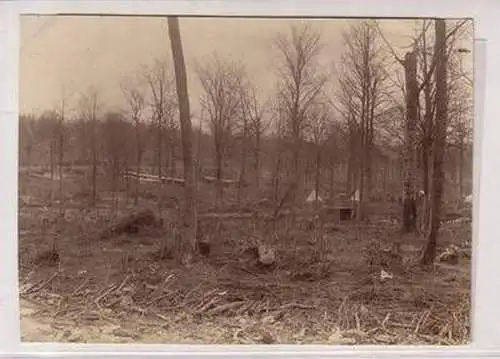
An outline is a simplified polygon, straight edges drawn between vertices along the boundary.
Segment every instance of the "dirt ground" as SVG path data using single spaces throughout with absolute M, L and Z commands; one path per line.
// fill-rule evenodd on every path
M 218 222 L 208 219 L 200 222 L 200 231 L 211 240 L 210 255 L 197 258 L 191 263 L 184 263 L 174 255 L 164 255 L 182 239 L 176 224 L 175 208 L 167 208 L 157 212 L 162 219 L 161 226 L 140 227 L 138 233 L 101 237 L 102 231 L 120 218 L 138 209 L 132 205 L 112 211 L 104 196 L 98 209 L 82 210 L 77 200 L 48 208 L 37 204 L 37 194 L 42 193 L 45 180 L 22 178 L 21 194 L 33 198 L 20 208 L 19 237 L 20 292 L 22 342 L 149 343 L 233 344 L 237 343 L 296 344 L 467 344 L 470 340 L 470 255 L 460 255 L 457 263 L 437 263 L 428 269 L 418 266 L 419 251 L 425 242 L 421 236 L 402 237 L 397 224 L 389 218 L 398 210 L 396 203 L 376 212 L 380 214 L 363 225 L 322 220 L 312 226 L 305 220 L 284 218 L 273 231 L 258 217 L 228 218 Z M 456 223 L 443 225 L 438 248 L 439 254 L 454 244 L 462 253 L 470 253 L 471 223 Z M 257 243 L 265 243 L 276 250 L 276 265 L 270 269 L 259 266 L 250 250 Z

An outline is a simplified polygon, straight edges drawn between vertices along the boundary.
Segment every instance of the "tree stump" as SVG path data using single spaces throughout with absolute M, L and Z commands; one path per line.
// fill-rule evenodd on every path
M 259 262 L 262 266 L 269 267 L 275 264 L 276 259 L 275 250 L 272 248 L 264 245 L 260 245 L 258 248 Z

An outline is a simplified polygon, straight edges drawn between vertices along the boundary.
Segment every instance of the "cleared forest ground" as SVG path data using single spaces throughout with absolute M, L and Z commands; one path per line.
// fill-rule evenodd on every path
M 211 253 L 185 266 L 178 257 L 159 259 L 175 236 L 176 208 L 164 209 L 157 214 L 164 220 L 160 226 L 146 226 L 134 234 L 100 236 L 114 221 L 138 209 L 131 205 L 114 211 L 103 196 L 97 209 L 84 211 L 67 201 L 61 208 L 26 204 L 19 209 L 19 249 L 22 340 L 30 342 L 45 341 L 98 343 L 109 342 L 132 343 L 229 343 L 402 344 L 467 344 L 470 339 L 470 261 L 471 223 L 445 224 L 439 237 L 438 254 L 453 245 L 463 252 L 457 263 L 436 263 L 431 269 L 418 266 L 419 252 L 425 242 L 420 236 L 400 237 L 399 224 L 387 220 L 400 209 L 396 203 L 374 205 L 377 216 L 363 224 L 348 221 L 340 223 L 325 221 L 310 228 L 306 220 L 282 219 L 273 235 L 257 217 L 226 218 L 222 221 L 203 220 L 199 227 L 211 240 Z M 270 269 L 259 267 L 250 249 L 257 242 L 272 246 L 276 252 L 276 265 Z M 21 195 L 34 197 L 43 192 L 46 179 L 23 178 Z M 78 187 L 65 182 L 65 191 Z M 175 197 L 179 195 L 172 187 L 170 194 Z M 399 244 L 399 251 L 394 251 L 394 241 Z M 143 200 L 141 206 L 155 205 Z

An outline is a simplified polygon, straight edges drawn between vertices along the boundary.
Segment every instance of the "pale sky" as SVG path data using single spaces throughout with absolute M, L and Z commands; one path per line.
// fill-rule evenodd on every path
M 123 106 L 120 84 L 124 77 L 136 74 L 141 66 L 150 64 L 157 58 L 166 58 L 171 61 L 170 46 L 166 19 L 157 17 L 39 16 L 21 16 L 20 66 L 20 95 L 19 104 L 21 113 L 35 113 L 56 107 L 62 96 L 63 88 L 73 95 L 69 105 L 74 108 L 78 95 L 92 85 L 97 88 L 102 100 L 108 108 Z M 263 97 L 272 92 L 275 81 L 274 73 L 276 62 L 271 42 L 278 32 L 287 32 L 292 23 L 306 20 L 229 18 L 180 18 L 180 27 L 187 68 L 192 111 L 197 113 L 200 88 L 192 67 L 195 61 L 201 62 L 215 51 L 220 55 L 244 61 L 253 81 L 257 84 Z M 329 19 L 325 20 L 307 20 L 311 25 L 321 31 L 325 46 L 321 62 L 328 66 L 338 60 L 343 50 L 341 33 L 353 20 Z M 414 33 L 415 20 L 382 20 L 381 24 L 388 40 L 396 45 L 407 46 Z M 466 46 L 472 50 L 472 42 Z M 401 48 L 399 55 L 404 54 Z

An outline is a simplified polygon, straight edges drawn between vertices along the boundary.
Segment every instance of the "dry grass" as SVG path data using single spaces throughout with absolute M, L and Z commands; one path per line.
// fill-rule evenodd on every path
M 28 206 L 20 211 L 20 280 L 22 303 L 37 302 L 38 314 L 27 319 L 66 324 L 46 337 L 41 334 L 25 335 L 25 340 L 87 341 L 206 343 L 325 343 L 348 344 L 374 343 L 387 344 L 464 344 L 470 341 L 470 259 L 462 258 L 457 265 L 437 265 L 429 269 L 417 266 L 418 251 L 423 245 L 423 238 L 401 238 L 395 226 L 370 223 L 363 225 L 318 223 L 312 227 L 305 221 L 282 218 L 276 227 L 256 218 L 226 220 L 217 223 L 207 218 L 200 225 L 204 235 L 210 237 L 211 251 L 207 258 L 197 258 L 190 266 L 181 263 L 178 253 L 182 237 L 173 208 L 162 211 L 163 228 L 146 228 L 136 234 L 100 239 L 98 234 L 115 219 L 127 215 L 132 209 L 123 208 L 113 214 L 107 209 L 82 211 L 77 209 L 61 211 Z M 470 225 L 461 224 L 444 228 L 440 238 L 440 252 L 451 243 L 461 247 L 471 235 Z M 259 266 L 250 248 L 257 243 L 272 245 L 277 251 L 277 265 L 272 269 L 265 269 Z M 40 230 L 42 213 L 48 226 L 43 234 Z M 381 269 L 393 275 L 391 279 L 380 279 Z M 397 254 L 392 246 L 399 243 Z

